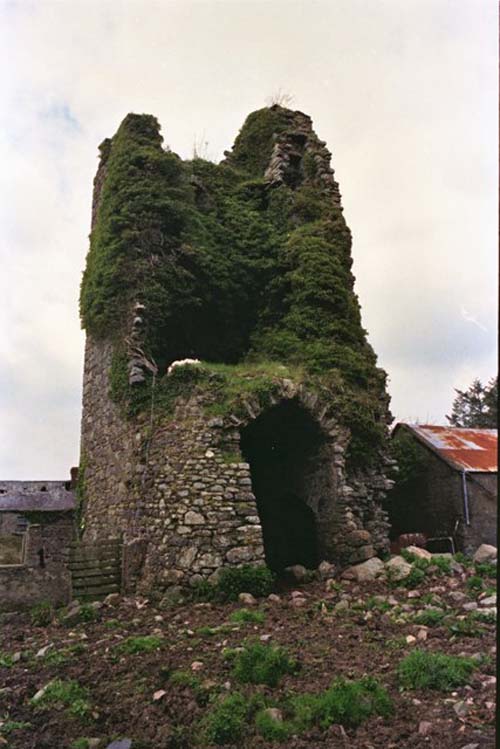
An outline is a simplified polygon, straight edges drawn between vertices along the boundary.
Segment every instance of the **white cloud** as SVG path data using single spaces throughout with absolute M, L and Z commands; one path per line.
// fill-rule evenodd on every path
M 165 141 L 182 156 L 190 157 L 195 139 L 208 141 L 208 153 L 217 159 L 230 146 L 246 115 L 279 88 L 295 96 L 293 106 L 311 114 L 319 136 L 328 142 L 353 238 L 354 269 L 365 325 L 382 364 L 388 371 L 395 415 L 442 421 L 453 400 L 453 387 L 466 387 L 475 376 L 488 380 L 495 368 L 496 267 L 497 9 L 489 0 L 380 0 L 373 4 L 362 0 L 157 0 L 36 0 L 0 4 L 0 83 L 3 94 L 0 112 L 0 207 L 3 230 L 1 292 L 4 309 L 0 339 L 3 375 L 0 477 L 65 476 L 78 457 L 79 417 L 83 337 L 79 327 L 77 300 L 90 223 L 91 190 L 99 142 L 113 134 L 128 111 L 155 113 L 162 124 Z

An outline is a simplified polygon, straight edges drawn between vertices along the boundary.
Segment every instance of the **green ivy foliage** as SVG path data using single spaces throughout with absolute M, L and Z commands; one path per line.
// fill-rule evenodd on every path
M 329 391 L 341 418 L 352 430 L 351 456 L 357 463 L 370 462 L 384 441 L 386 412 L 385 375 L 376 365 L 376 356 L 367 342 L 351 271 L 351 235 L 340 208 L 315 185 L 316 163 L 308 153 L 296 168 L 300 178 L 295 186 L 271 186 L 263 179 L 277 135 L 290 127 L 290 112 L 276 105 L 250 114 L 225 161 L 217 165 L 198 158 L 184 162 L 170 150 L 164 150 L 157 120 L 149 115 L 128 114 L 113 137 L 102 144 L 99 178 L 102 187 L 81 289 L 82 326 L 94 337 L 114 338 L 118 357 L 124 357 L 122 339 L 130 326 L 134 302 L 145 305 L 144 348 L 159 366 L 160 378 L 171 361 L 185 357 L 235 365 L 247 362 L 269 361 L 304 367 L 310 379 Z M 131 399 L 123 360 L 112 368 L 111 389 L 116 400 L 131 403 L 129 413 L 132 417 L 149 406 L 148 384 Z M 171 386 L 166 384 L 165 403 L 171 405 Z

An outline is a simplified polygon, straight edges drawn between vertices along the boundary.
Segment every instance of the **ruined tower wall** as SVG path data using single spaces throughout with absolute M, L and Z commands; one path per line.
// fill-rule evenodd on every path
M 307 235 L 297 235 L 308 273 L 299 283 L 312 284 L 316 271 L 306 263 L 311 245 L 322 263 L 335 254 L 335 262 L 325 274 L 331 319 L 324 331 L 319 325 L 319 348 L 306 348 L 312 341 L 304 340 L 302 355 L 308 365 L 310 353 L 318 357 L 317 366 L 324 367 L 323 359 L 344 362 L 346 347 L 353 345 L 358 364 L 366 359 L 366 371 L 357 371 L 354 379 L 368 377 L 365 391 L 348 389 L 332 363 L 333 378 L 328 388 L 305 385 L 273 374 L 271 399 L 247 398 L 245 386 L 239 410 L 214 418 L 207 414 L 213 401 L 209 386 L 181 391 L 167 411 L 155 406 L 155 389 L 166 383 L 163 368 L 180 349 L 169 349 L 169 340 L 187 321 L 182 293 L 178 298 L 181 314 L 165 327 L 162 311 L 176 289 L 172 287 L 159 305 L 156 286 L 143 290 L 152 277 L 168 284 L 175 273 L 155 275 L 159 269 L 181 272 L 180 279 L 189 278 L 196 253 L 183 255 L 185 248 L 175 230 L 176 214 L 171 202 L 157 204 L 158 179 L 132 210 L 127 202 L 129 179 L 139 168 L 141 190 L 161 163 L 161 174 L 180 174 L 177 158 L 162 151 L 153 117 L 129 115 L 120 129 L 119 141 L 105 141 L 101 147 L 101 161 L 94 183 L 92 214 L 93 237 L 83 287 L 83 320 L 87 330 L 83 395 L 81 488 L 85 537 L 89 540 L 123 535 L 126 541 L 140 541 L 142 567 L 136 571 L 137 590 L 143 591 L 210 578 L 224 565 L 262 564 L 266 556 L 251 467 L 243 458 L 240 447 L 241 432 L 267 410 L 290 400 L 307 412 L 322 433 L 322 445 L 304 472 L 296 492 L 314 514 L 319 558 L 345 565 L 363 561 L 388 548 L 386 516 L 380 505 L 388 486 L 380 446 L 375 460 L 360 470 L 346 467 L 352 439 L 346 405 L 363 391 L 369 401 L 366 413 L 384 431 L 389 403 L 375 365 L 374 354 L 364 341 L 350 274 L 350 234 L 341 215 L 340 195 L 325 144 L 315 136 L 308 116 L 279 110 L 286 127 L 274 135 L 262 184 L 257 184 L 258 194 L 272 201 L 272 192 L 281 190 L 282 199 L 291 200 L 300 184 L 306 191 L 298 194 L 297 213 L 316 232 L 317 211 L 334 210 L 324 218 L 319 235 L 308 244 Z M 297 330 L 312 326 L 317 312 L 299 304 L 298 315 L 289 315 L 275 340 L 299 342 Z M 244 143 L 239 145 L 220 170 L 250 169 L 259 150 Z M 169 352 L 159 372 L 152 355 L 151 334 L 155 324 Z M 125 395 L 110 394 L 112 370 L 116 379 L 116 354 L 125 357 Z M 199 218 L 205 217 L 212 200 L 223 200 L 219 193 L 204 198 L 202 178 L 191 175 L 192 184 L 200 186 Z M 165 184 L 166 195 L 175 197 L 188 183 L 189 166 L 184 182 Z M 142 403 L 137 415 L 125 414 L 127 403 L 142 392 Z M 336 308 L 338 291 L 346 295 L 348 313 L 344 321 Z M 202 313 L 190 334 L 205 332 Z M 142 137 L 147 139 L 148 169 L 143 165 Z M 171 224 L 163 226 L 164 205 L 169 205 Z M 132 161 L 127 161 L 128 147 L 135 149 Z M 244 386 L 256 375 L 248 370 Z M 337 337 L 340 349 L 328 348 Z M 228 373 L 225 382 L 232 383 L 233 373 Z M 112 268 L 117 256 L 124 262 Z
M 85 457 L 85 535 L 90 539 L 110 537 L 122 532 L 127 539 L 143 538 L 147 546 L 137 589 L 144 592 L 176 584 L 191 584 L 203 578 L 210 578 L 224 566 L 264 563 L 262 529 L 252 485 L 250 466 L 240 454 L 240 436 L 242 429 L 265 411 L 255 402 L 251 402 L 247 419 L 215 418 L 206 416 L 207 397 L 202 395 L 180 400 L 172 417 L 162 417 L 155 423 L 151 433 L 148 420 L 131 422 L 124 419 L 108 396 L 107 370 L 111 359 L 108 346 L 90 342 L 87 351 L 86 382 L 84 390 L 85 412 L 82 430 L 82 445 Z M 363 561 L 385 547 L 388 523 L 379 503 L 387 487 L 385 476 L 375 470 L 355 479 L 347 475 L 345 455 L 349 439 L 349 433 L 324 416 L 324 407 L 314 396 L 284 380 L 274 404 L 295 398 L 310 413 L 320 426 L 325 436 L 319 466 L 304 477 L 304 500 L 313 511 L 317 524 L 319 557 L 345 565 Z
M 134 484 L 138 455 L 133 429 L 120 413 L 119 407 L 109 397 L 110 384 L 109 379 L 113 353 L 113 344 L 109 341 L 97 341 L 87 335 L 85 351 L 83 389 L 83 408 L 81 430 L 81 477 L 85 530 L 88 538 L 113 536 L 125 532 L 134 533 L 135 501 L 129 488 Z

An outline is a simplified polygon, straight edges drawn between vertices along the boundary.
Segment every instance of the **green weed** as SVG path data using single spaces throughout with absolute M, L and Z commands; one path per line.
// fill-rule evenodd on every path
M 238 693 L 234 693 L 214 705 L 205 717 L 203 735 L 207 744 L 223 745 L 236 743 L 240 741 L 244 735 L 248 710 L 248 703 L 244 696 Z
M 271 742 L 275 741 L 280 742 L 287 740 L 293 731 L 293 727 L 291 723 L 287 721 L 279 721 L 275 719 L 264 709 L 258 712 L 255 718 L 255 725 L 258 731 L 265 740 Z
M 173 672 L 168 675 L 169 684 L 178 687 L 191 689 L 194 694 L 198 705 L 203 706 L 208 703 L 210 695 L 210 690 L 206 689 L 198 677 L 188 671 L 179 670 Z
M 497 565 L 487 562 L 483 563 L 475 563 L 474 567 L 476 575 L 480 577 L 492 578 L 496 578 L 497 570 Z
M 273 589 L 275 578 L 274 574 L 266 566 L 256 567 L 246 565 L 238 568 L 234 567 L 226 567 L 222 569 L 217 584 L 217 592 L 222 600 L 232 601 L 237 600 L 240 593 L 244 592 L 249 593 L 257 597 L 261 597 L 269 595 Z
M 104 626 L 109 629 L 117 629 L 121 627 L 123 623 L 121 622 L 117 619 L 112 618 L 105 621 L 104 622 Z
M 233 666 L 233 677 L 242 683 L 264 684 L 274 688 L 284 675 L 296 672 L 297 668 L 297 661 L 289 656 L 284 648 L 256 642 L 245 646 L 243 650 L 235 654 Z
M 393 606 L 386 601 L 379 600 L 374 596 L 372 596 L 367 599 L 365 603 L 365 607 L 369 610 L 374 610 L 382 612 L 386 612 L 391 610 Z
M 305 694 L 292 698 L 291 703 L 293 714 L 293 725 L 300 731 L 306 730 L 318 725 L 324 730 L 334 723 L 339 723 L 345 726 L 355 727 L 372 715 L 388 716 L 392 711 L 392 703 L 386 690 L 374 679 L 369 676 L 356 681 L 349 681 L 341 678 L 334 680 L 329 689 L 319 694 Z
M 454 560 L 466 568 L 472 567 L 473 565 L 473 561 L 472 559 L 461 552 L 459 552 L 454 555 Z
M 477 621 L 474 617 L 470 616 L 463 619 L 458 619 L 448 625 L 448 628 L 451 634 L 458 636 L 473 637 L 482 637 L 485 631 L 484 628 L 479 626 Z
M 93 622 L 97 620 L 99 616 L 98 610 L 88 603 L 85 603 L 81 605 L 79 616 L 81 622 Z
M 425 605 L 429 605 L 440 606 L 442 601 L 432 593 L 425 593 L 419 599 L 420 603 Z
M 87 718 L 91 708 L 88 698 L 89 695 L 88 690 L 79 685 L 76 681 L 65 681 L 57 679 L 49 684 L 43 695 L 35 704 L 37 709 L 44 710 L 56 706 L 60 706 L 66 709 L 69 715 L 81 719 Z
M 9 668 L 11 668 L 14 664 L 13 657 L 9 654 L 0 652 L 0 667 Z
M 47 602 L 41 602 L 33 607 L 30 612 L 31 623 L 33 626 L 46 627 L 53 621 L 54 615 L 54 610 L 52 605 Z
M 202 626 L 196 630 L 198 635 L 205 636 L 213 636 L 219 633 L 220 631 L 220 627 L 219 627 Z
M 423 569 L 414 566 L 408 576 L 399 582 L 399 585 L 410 589 L 418 587 L 424 580 L 426 576 L 425 572 Z M 425 562 L 427 560 L 420 560 Z
M 477 575 L 473 575 L 467 579 L 466 584 L 467 589 L 471 592 L 482 591 L 483 589 L 483 579 Z
M 244 624 L 248 623 L 259 624 L 263 623 L 265 619 L 265 615 L 263 612 L 251 610 L 244 608 L 236 610 L 232 613 L 230 617 L 230 621 L 236 624 Z
M 401 686 L 408 689 L 429 689 L 445 691 L 467 684 L 473 671 L 478 666 L 472 659 L 465 657 L 458 657 L 445 654 L 415 650 L 401 661 L 398 668 L 398 675 Z
M 88 748 L 90 744 L 88 739 L 84 737 L 81 737 L 76 739 L 71 743 L 70 748 L 71 749 L 88 749 Z
M 56 666 L 65 664 L 74 657 L 82 654 L 88 648 L 80 642 L 67 648 L 64 648 L 60 650 L 49 650 L 43 658 L 42 661 L 44 665 L 49 665 Z
M 441 575 L 450 575 L 452 571 L 451 568 L 451 559 L 447 557 L 437 555 L 433 555 L 431 564 L 436 567 Z
M 148 635 L 144 636 L 130 636 L 117 645 L 116 648 L 119 652 L 126 654 L 136 654 L 158 650 L 163 646 L 164 642 L 163 638 L 152 635 Z
M 31 723 L 27 722 L 18 721 L 14 721 L 6 720 L 0 727 L 0 735 L 5 736 L 9 735 L 15 731 L 21 730 L 25 730 L 31 727 Z
M 426 626 L 437 626 L 443 622 L 447 615 L 445 611 L 433 609 L 429 609 L 423 611 L 415 616 L 413 619 L 414 623 Z

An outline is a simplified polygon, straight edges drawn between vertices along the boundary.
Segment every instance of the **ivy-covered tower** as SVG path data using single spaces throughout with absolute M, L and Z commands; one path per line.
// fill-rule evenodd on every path
M 84 533 L 89 539 L 121 534 L 144 550 L 136 569 L 138 590 L 188 583 L 214 575 L 224 565 L 268 563 L 276 571 L 297 562 L 313 568 L 323 559 L 347 566 L 387 550 L 387 521 L 380 504 L 390 484 L 384 474 L 387 425 L 390 420 L 384 372 L 379 369 L 363 328 L 351 270 L 351 235 L 343 216 L 340 194 L 325 143 L 317 138 L 308 115 L 275 105 L 250 114 L 224 160 L 218 165 L 198 158 L 185 162 L 163 145 L 157 120 L 149 115 L 128 114 L 113 137 L 104 141 L 94 186 L 91 241 L 81 288 L 81 317 L 87 336 L 85 360 L 80 479 Z M 184 358 L 201 362 L 170 367 Z

